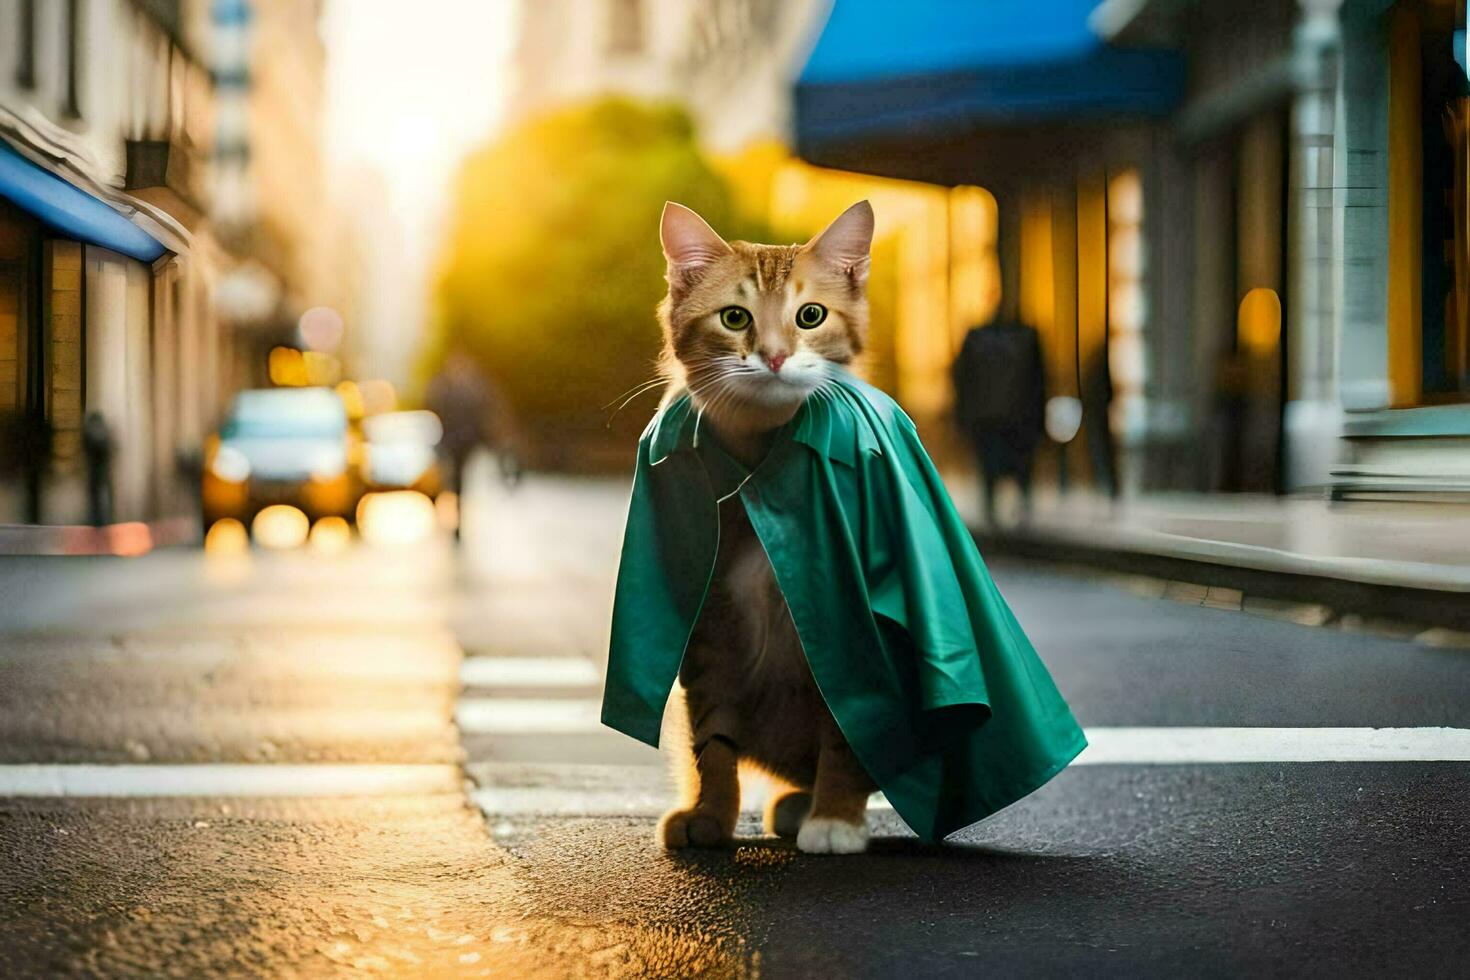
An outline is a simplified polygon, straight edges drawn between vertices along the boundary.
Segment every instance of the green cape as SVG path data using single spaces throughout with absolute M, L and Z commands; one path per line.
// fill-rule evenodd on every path
M 662 715 L 713 573 L 719 537 L 718 502 L 737 493 L 773 566 L 819 690 L 855 753 L 897 812 L 920 838 L 933 841 L 1001 809 L 1043 785 L 1083 750 L 1085 737 L 991 578 L 907 416 L 887 395 L 843 372 L 811 397 L 778 435 L 767 457 L 752 472 L 720 449 L 684 393 L 655 416 L 640 441 L 615 598 L 602 723 L 653 746 L 658 744 Z

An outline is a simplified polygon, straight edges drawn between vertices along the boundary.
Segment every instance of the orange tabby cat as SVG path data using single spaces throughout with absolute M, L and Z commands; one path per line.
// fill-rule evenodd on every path
M 686 800 L 662 818 L 657 835 L 665 847 L 718 846 L 732 838 L 739 810 L 738 765 L 763 769 L 792 788 L 767 808 L 766 827 L 775 834 L 794 835 L 801 851 L 851 854 L 867 848 L 866 803 L 875 786 L 852 753 L 818 691 L 770 564 L 736 495 L 720 504 L 720 542 L 713 583 L 679 669 L 688 729 L 678 741 L 685 764 Z M 665 337 L 664 366 L 671 376 L 670 397 L 687 389 L 707 426 L 730 454 L 752 467 L 766 454 L 773 432 L 789 421 L 834 365 L 848 365 L 861 351 L 867 327 L 866 281 L 873 224 L 872 208 L 865 201 L 851 207 L 806 246 L 776 246 L 724 241 L 695 212 L 670 202 L 663 212 L 661 233 L 670 291 L 658 310 Z

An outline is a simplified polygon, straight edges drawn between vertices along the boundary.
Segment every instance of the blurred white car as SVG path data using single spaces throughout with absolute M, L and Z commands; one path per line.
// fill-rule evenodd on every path
M 207 443 L 201 492 L 206 526 L 228 516 L 249 525 L 255 514 L 272 504 L 290 504 L 313 519 L 325 516 L 353 517 L 362 486 L 349 465 L 352 438 L 344 405 L 335 391 L 325 388 L 275 388 L 243 391 L 236 396 L 222 429 Z
M 368 491 L 413 489 L 433 498 L 440 491 L 441 478 L 437 448 L 444 432 L 437 414 L 426 410 L 383 413 L 366 418 L 362 424 L 366 452 L 363 474 Z

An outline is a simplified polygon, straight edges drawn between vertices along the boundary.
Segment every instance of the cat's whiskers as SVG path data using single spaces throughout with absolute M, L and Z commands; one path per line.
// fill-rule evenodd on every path
M 712 403 L 717 403 L 722 395 L 732 382 L 732 375 L 738 373 L 726 368 L 722 369 L 716 360 L 691 371 L 690 375 L 694 382 L 688 385 L 690 396 L 696 408 L 695 435 L 697 439 L 705 415 Z M 709 380 L 698 383 L 708 374 L 714 374 Z M 712 397 L 705 397 L 712 392 Z
M 708 397 L 700 407 L 701 415 L 707 413 L 713 418 L 719 418 L 719 412 L 733 401 L 738 389 L 737 380 L 735 376 L 728 374 L 717 377 L 710 387 L 711 391 Z
M 687 386 L 692 399 L 698 403 L 705 393 L 718 387 L 722 383 L 729 379 L 731 372 L 727 369 L 722 369 L 717 363 L 713 362 L 690 371 L 691 382 Z M 714 375 L 705 381 L 706 375 Z
M 609 414 L 606 424 L 609 428 L 617 415 L 629 404 L 638 397 L 666 383 L 668 379 L 660 377 L 640 384 Z M 605 411 L 612 402 L 602 407 Z
M 607 417 L 607 428 L 613 429 L 613 419 L 617 418 L 617 413 L 627 407 L 640 395 L 645 394 L 662 385 L 669 383 L 667 376 L 660 373 L 647 381 L 639 382 L 608 403 L 603 407 L 603 411 L 607 411 L 607 407 L 619 398 L 623 400 Z
M 718 418 L 720 412 L 746 404 L 757 399 L 749 386 L 743 383 L 744 379 L 756 374 L 754 370 L 746 369 L 729 373 L 724 379 L 726 383 L 716 392 L 709 408 L 711 416 Z
M 728 403 L 735 393 L 739 377 L 752 375 L 756 371 L 736 358 L 722 357 L 711 359 L 690 371 L 691 377 L 696 383 L 689 386 L 690 394 L 699 408 L 701 415 L 708 413 L 714 416 L 713 407 L 722 402 Z M 713 375 L 701 384 L 706 375 Z
M 665 383 L 669 380 L 661 374 L 651 378 L 637 383 L 618 395 L 602 406 L 602 410 L 606 410 L 625 396 L 635 397 L 644 390 L 650 387 Z

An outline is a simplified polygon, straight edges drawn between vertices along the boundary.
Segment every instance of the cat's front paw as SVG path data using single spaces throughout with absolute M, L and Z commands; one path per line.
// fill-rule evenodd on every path
M 724 827 L 719 819 L 714 815 L 696 808 L 670 810 L 659 821 L 656 838 L 665 849 L 676 850 L 688 847 L 713 848 L 722 846 L 731 839 L 732 831 Z
M 855 824 L 836 819 L 823 817 L 809 817 L 802 825 L 797 837 L 797 848 L 803 852 L 817 854 L 849 854 L 862 853 L 867 849 L 869 837 L 866 825 L 862 823 Z

